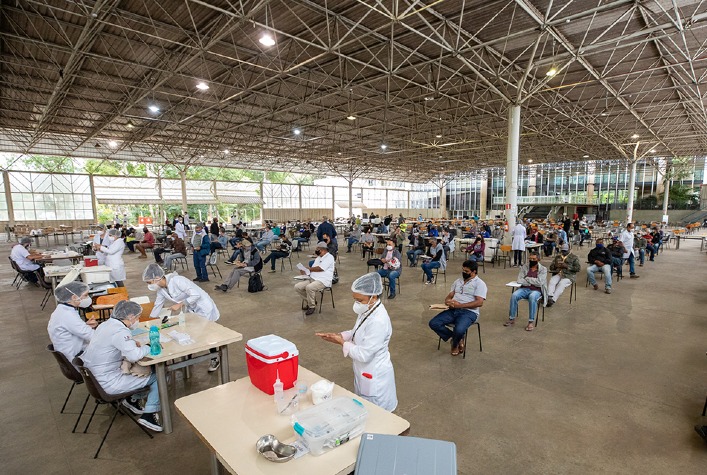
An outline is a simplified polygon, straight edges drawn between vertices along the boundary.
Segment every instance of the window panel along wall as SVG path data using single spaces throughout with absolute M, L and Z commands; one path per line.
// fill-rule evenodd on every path
M 55 174 L 31 172 L 9 172 L 10 187 L 15 219 L 16 221 L 73 220 L 94 220 L 89 176 L 85 175 Z

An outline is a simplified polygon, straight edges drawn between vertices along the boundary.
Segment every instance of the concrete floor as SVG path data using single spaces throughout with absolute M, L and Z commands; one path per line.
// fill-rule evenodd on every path
M 668 250 L 639 270 L 641 279 L 617 282 L 612 296 L 584 287 L 584 274 L 579 279 L 579 299 L 570 306 L 566 293 L 555 307 L 546 310 L 546 319 L 532 334 L 523 330 L 523 324 L 507 329 L 500 324 L 507 318 L 509 289 L 503 285 L 516 277 L 517 270 L 488 267 L 482 276 L 490 289 L 480 317 L 484 351 L 479 354 L 476 335 L 470 333 L 467 358 L 450 356 L 448 344 L 436 351 L 437 339 L 426 324 L 433 315 L 427 305 L 441 302 L 460 271 L 461 258 L 453 259 L 447 282 L 428 287 L 421 283 L 420 269 L 403 268 L 401 296 L 386 304 L 395 328 L 390 348 L 396 372 L 399 403 L 397 414 L 411 421 L 410 435 L 456 442 L 459 474 L 486 473 L 621 473 L 690 474 L 705 473 L 707 446 L 694 432 L 706 396 L 705 357 L 707 254 L 700 254 L 698 242 L 686 242 L 677 250 Z M 98 415 L 87 434 L 70 432 L 86 393 L 82 386 L 75 390 L 64 414 L 58 413 L 70 385 L 60 373 L 53 357 L 44 349 L 48 342 L 46 325 L 54 304 L 41 311 L 38 306 L 44 291 L 24 285 L 19 291 L 12 289 L 9 265 L 0 265 L 0 294 L 3 307 L 0 337 L 0 472 L 10 474 L 76 474 L 209 473 L 208 451 L 180 415 L 175 415 L 175 433 L 150 439 L 122 416 L 116 422 L 97 461 L 92 458 L 109 418 Z M 349 329 L 354 322 L 348 285 L 366 269 L 358 254 L 343 254 L 340 269 L 341 281 L 335 288 L 336 310 L 325 302 L 323 313 L 303 318 L 290 273 L 264 274 L 267 292 L 249 295 L 243 287 L 225 294 L 213 290 L 214 282 L 204 286 L 222 311 L 220 323 L 244 334 L 244 341 L 230 346 L 231 378 L 247 376 L 243 349 L 245 340 L 271 332 L 291 340 L 299 347 L 301 364 L 353 391 L 351 365 L 338 348 L 313 336 L 314 332 Z M 217 373 L 208 374 L 204 363 L 186 383 L 178 376 L 170 387 L 172 400 L 217 384 Z M 147 262 L 127 253 L 128 288 L 132 296 L 149 294 L 139 275 Z M 587 247 L 577 251 L 584 262 Z

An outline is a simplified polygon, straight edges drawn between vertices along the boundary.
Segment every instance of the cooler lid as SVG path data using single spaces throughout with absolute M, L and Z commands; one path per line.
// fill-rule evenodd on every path
M 295 344 L 283 338 L 276 335 L 271 334 L 248 340 L 246 346 L 255 352 L 267 358 L 288 358 L 299 355 Z

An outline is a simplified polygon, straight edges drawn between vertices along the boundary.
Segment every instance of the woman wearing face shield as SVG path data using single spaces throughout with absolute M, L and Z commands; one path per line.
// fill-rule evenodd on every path
M 58 305 L 50 317 L 47 330 L 55 350 L 64 354 L 69 361 L 84 351 L 92 337 L 97 324 L 95 318 L 84 322 L 80 316 L 78 309 L 90 307 L 92 301 L 89 295 L 89 286 L 78 280 L 56 288 L 54 292 Z
M 108 232 L 108 238 L 109 244 L 106 246 L 105 244 L 101 245 L 94 244 L 94 250 L 103 252 L 105 255 L 105 265 L 111 268 L 111 279 L 115 282 L 118 287 L 125 287 L 123 282 L 126 278 L 125 265 L 122 256 L 125 248 L 125 244 L 123 240 L 120 236 L 120 230 L 111 228 Z
M 353 310 L 357 315 L 357 320 L 352 330 L 336 333 L 315 333 L 326 341 L 342 345 L 344 357 L 349 357 L 353 360 L 354 380 L 354 392 L 358 395 L 388 411 L 394 411 L 398 404 L 396 390 L 394 371 L 388 347 L 392 333 L 392 328 L 389 316 L 380 299 L 383 289 L 381 276 L 374 272 L 363 275 L 354 281 L 351 288 L 354 300 Z

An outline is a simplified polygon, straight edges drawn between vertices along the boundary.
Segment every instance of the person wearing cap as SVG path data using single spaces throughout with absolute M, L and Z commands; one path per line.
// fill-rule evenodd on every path
M 17 265 L 25 280 L 38 286 L 38 277 L 36 272 L 41 270 L 41 266 L 34 262 L 37 259 L 41 258 L 41 254 L 33 250 L 30 250 L 31 244 L 31 238 L 27 237 L 23 237 L 11 250 L 10 257 Z
M 242 260 L 231 261 L 236 267 L 225 280 L 223 284 L 216 286 L 214 290 L 219 290 L 226 292 L 235 286 L 243 275 L 250 274 L 254 272 L 261 272 L 263 265 L 262 257 L 254 245 L 248 239 L 244 239 L 236 245 L 242 252 Z
M 629 261 L 630 278 L 634 279 L 640 277 L 635 272 L 635 268 L 634 231 L 634 223 L 628 223 L 625 230 L 621 233 L 619 238 L 623 245 L 624 249 L 624 253 L 622 257 L 623 262 Z
M 480 308 L 486 299 L 487 287 L 485 283 L 478 275 L 478 265 L 476 261 L 468 260 L 462 264 L 462 276 L 453 282 L 450 293 L 445 297 L 445 304 L 448 308 L 430 320 L 429 327 L 445 342 L 451 339 L 451 355 L 456 356 L 464 352 L 464 337 L 469 327 L 476 322 L 480 314 Z M 451 324 L 455 327 L 451 330 L 446 326 Z
M 310 315 L 314 313 L 316 305 L 316 293 L 328 287 L 331 287 L 334 275 L 335 259 L 328 251 L 326 242 L 321 241 L 316 244 L 315 253 L 317 256 L 312 265 L 304 270 L 300 270 L 300 275 L 308 275 L 309 279 L 298 282 L 294 287 L 295 291 L 307 302 L 307 308 L 305 314 Z
M 93 240 L 93 244 L 97 244 L 99 246 L 104 245 L 108 246 L 110 244 L 108 240 L 108 233 L 105 225 L 101 224 L 97 224 L 98 231 L 94 235 Z M 105 265 L 105 254 L 98 249 L 95 253 L 99 265 Z
M 118 287 L 124 287 L 124 281 L 126 278 L 126 273 L 124 261 L 122 257 L 125 249 L 125 244 L 123 240 L 120 236 L 120 230 L 111 228 L 108 232 L 108 245 L 103 244 L 99 246 L 94 243 L 94 250 L 99 250 L 104 253 L 106 257 L 105 261 L 105 265 L 111 268 L 111 280 L 115 282 Z
M 622 278 L 623 257 L 626 251 L 624 247 L 623 242 L 620 241 L 618 236 L 613 236 L 611 244 L 607 248 L 612 256 L 612 267 L 617 271 L 617 277 Z
M 351 288 L 354 301 L 353 310 L 358 317 L 352 329 L 339 333 L 314 333 L 325 341 L 341 345 L 344 357 L 351 357 L 353 364 L 355 394 L 388 411 L 394 411 L 398 405 L 394 371 L 388 347 L 393 332 L 390 318 L 380 298 L 383 288 L 380 276 L 373 272 L 363 275 L 354 281 Z
M 63 353 L 70 362 L 85 349 L 92 337 L 97 324 L 96 319 L 90 319 L 84 322 L 78 312 L 79 308 L 88 308 L 93 301 L 89 296 L 89 286 L 81 281 L 74 281 L 54 289 L 54 295 L 58 304 L 56 308 L 51 314 L 47 330 L 55 351 Z
M 549 282 L 547 307 L 551 307 L 557 301 L 564 291 L 564 290 L 575 282 L 577 273 L 581 270 L 581 264 L 578 257 L 570 252 L 568 243 L 562 243 L 560 247 L 560 254 L 555 256 L 549 268 L 552 275 Z
M 516 281 L 522 286 L 514 291 L 510 298 L 509 315 L 509 319 L 503 325 L 507 327 L 514 325 L 518 310 L 518 304 L 520 300 L 528 300 L 529 308 L 529 322 L 525 329 L 531 332 L 534 328 L 534 324 L 538 308 L 538 303 L 541 299 L 544 306 L 547 301 L 547 268 L 539 264 L 539 257 L 537 253 L 531 252 L 528 257 L 528 262 L 522 265 Z
M 322 221 L 317 228 L 316 232 L 317 240 L 319 241 L 323 241 L 323 234 L 328 234 L 332 239 L 336 239 L 337 233 L 335 228 L 329 221 L 327 216 L 323 216 Z
M 604 246 L 604 239 L 601 237 L 597 237 L 595 247 L 588 253 L 588 263 L 590 264 L 587 269 L 587 276 L 589 284 L 593 286 L 594 290 L 598 290 L 598 285 L 595 278 L 594 273 L 600 271 L 604 273 L 605 285 L 605 293 L 610 294 L 612 285 L 612 262 L 613 258 L 610 251 Z
M 81 358 L 85 367 L 89 369 L 102 389 L 109 394 L 119 394 L 144 388 L 148 393 L 144 407 L 137 399 L 129 398 L 122 400 L 121 404 L 135 414 L 141 416 L 138 423 L 156 432 L 162 431 L 158 414 L 160 406 L 156 375 L 152 373 L 148 376 L 138 376 L 131 373 L 124 373 L 121 367 L 124 360 L 135 363 L 151 353 L 149 344 L 141 345 L 133 339 L 131 329 L 137 328 L 142 310 L 141 306 L 135 302 L 125 300 L 116 304 L 110 318 L 98 326 Z
M 193 279 L 196 282 L 209 282 L 208 273 L 206 267 L 206 259 L 210 252 L 210 239 L 204 228 L 204 223 L 195 223 L 195 231 L 191 243 L 193 247 L 193 262 L 197 277 Z

